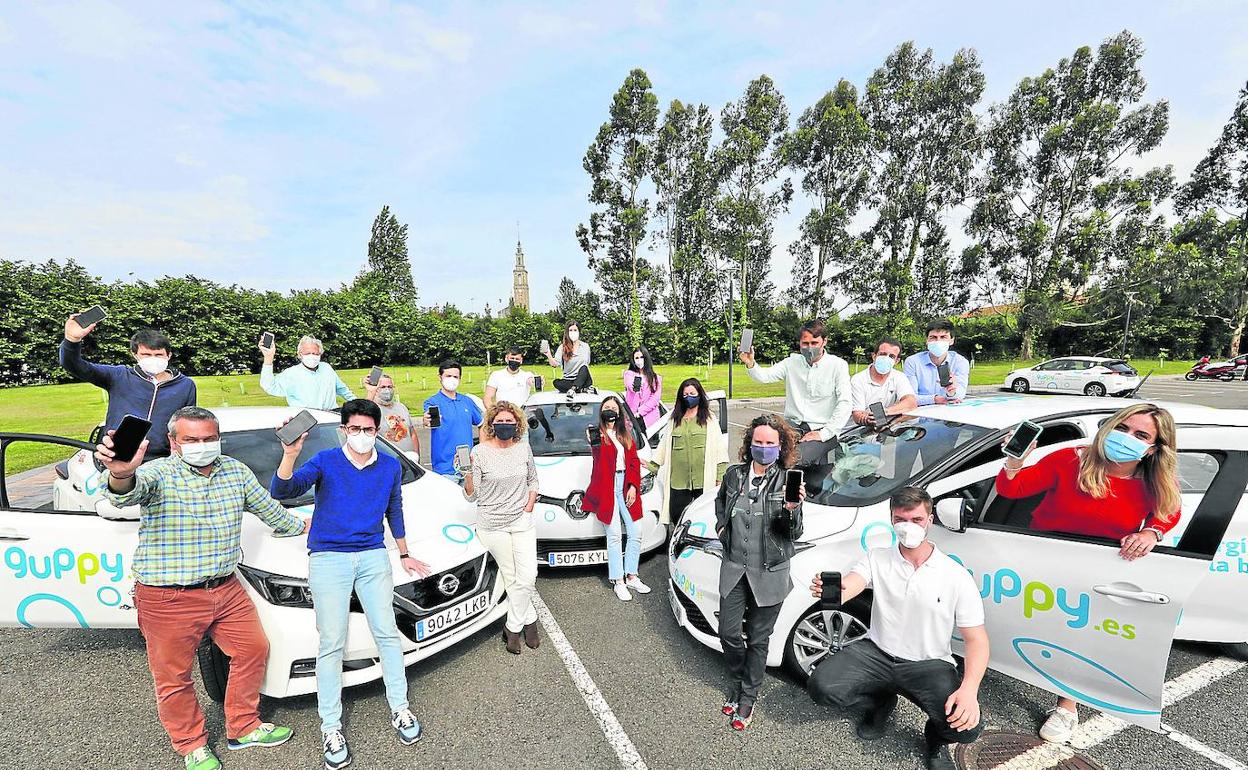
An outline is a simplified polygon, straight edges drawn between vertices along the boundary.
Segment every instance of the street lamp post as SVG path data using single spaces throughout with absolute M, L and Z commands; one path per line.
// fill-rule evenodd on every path
M 728 383 L 727 394 L 730 400 L 733 396 L 733 371 L 735 360 L 735 356 L 733 354 L 736 344 L 734 333 L 733 290 L 733 279 L 730 273 L 728 280 L 728 339 L 729 343 L 728 360 Z
M 1127 348 L 1129 339 L 1129 333 L 1131 318 L 1132 306 L 1137 292 L 1131 291 L 1127 291 L 1125 294 L 1127 298 L 1127 304 L 1122 347 L 1122 356 L 1124 359 L 1128 358 L 1128 352 Z

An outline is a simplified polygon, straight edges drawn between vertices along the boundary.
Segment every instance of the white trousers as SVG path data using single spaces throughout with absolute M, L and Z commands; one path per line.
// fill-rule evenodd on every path
M 500 578 L 506 591 L 507 608 L 506 629 L 518 633 L 527 625 L 536 622 L 537 616 L 533 601 L 536 590 L 537 571 L 536 528 L 532 514 L 525 514 L 512 526 L 502 529 L 478 529 L 477 534 L 498 565 Z

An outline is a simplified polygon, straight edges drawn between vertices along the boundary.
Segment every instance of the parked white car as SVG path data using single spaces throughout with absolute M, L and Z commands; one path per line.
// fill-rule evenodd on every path
M 1034 366 L 1015 370 L 1006 375 L 1003 385 L 1016 393 L 1026 393 L 1033 391 L 1074 394 L 1079 393 L 1090 396 L 1117 396 L 1129 394 L 1139 386 L 1141 381 L 1137 371 L 1128 363 L 1121 359 L 1076 356 L 1051 359 Z
M 0 483 L 0 543 L 4 561 L 0 573 L 0 627 L 137 628 L 137 617 L 132 605 L 133 578 L 130 560 L 137 544 L 138 508 L 118 509 L 105 499 L 89 443 L 54 437 L 0 433 L 0 464 L 11 447 L 31 443 L 75 447 L 81 450 L 51 473 Z M 504 615 L 502 583 L 496 580 L 497 567 L 474 533 L 474 510 L 455 483 L 421 467 L 382 439 L 378 450 L 396 457 L 403 467 L 404 516 L 410 553 L 433 568 L 430 577 L 415 579 L 400 568 L 397 547 L 387 531 L 394 583 L 394 607 L 408 666 L 462 641 Z M 242 534 L 243 560 L 238 569 L 271 644 L 262 692 L 274 698 L 314 693 L 318 639 L 307 581 L 308 563 L 306 536 L 278 537 L 254 516 L 244 516 Z M 283 453 L 273 428 L 300 410 L 286 407 L 249 407 L 214 409 L 220 420 L 224 452 L 247 465 L 266 488 Z M 344 685 L 356 685 L 381 678 L 378 654 L 360 607 L 352 606 L 344 662 Z M 315 412 L 319 420 L 306 441 L 299 462 L 324 449 L 340 446 L 337 413 Z M 228 671 L 224 655 L 208 642 L 199 655 L 207 693 L 221 700 Z M 312 493 L 286 504 L 302 515 L 311 515 Z
M 1231 654 L 1248 659 L 1248 526 L 1248 410 L 1220 410 L 1184 404 L 1165 404 L 1177 421 L 1183 506 L 1182 519 L 1165 543 L 1144 559 L 1131 562 L 1119 558 L 1117 541 L 1028 529 L 1038 498 L 1010 500 L 996 496 L 994 480 L 1003 463 L 1000 441 L 1022 419 L 1045 426 L 1031 461 L 1064 447 L 1087 444 L 1103 420 L 1132 401 L 1002 395 L 968 399 L 956 405 L 922 407 L 891 421 L 883 430 L 857 426 L 842 434 L 844 449 L 832 463 L 808 468 L 803 536 L 792 562 L 792 586 L 772 635 L 768 665 L 785 664 L 800 676 L 808 675 L 821 660 L 864 636 L 870 619 L 870 594 L 864 594 L 837 611 L 822 611 L 808 591 L 812 577 L 822 571 L 848 572 L 869 548 L 894 546 L 887 499 L 907 483 L 924 487 L 935 498 L 939 524 L 930 535 L 937 546 L 967 566 L 984 596 L 992 652 L 990 666 L 1003 673 L 1155 730 L 1159 725 L 1164 675 L 1172 639 L 1220 643 Z M 714 536 L 714 500 L 707 495 L 690 507 L 669 546 L 669 600 L 678 623 L 700 642 L 717 650 L 718 577 L 723 548 Z

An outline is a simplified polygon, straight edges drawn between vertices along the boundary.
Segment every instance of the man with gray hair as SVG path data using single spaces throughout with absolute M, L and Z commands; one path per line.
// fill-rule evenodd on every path
M 322 361 L 324 350 L 321 340 L 306 334 L 299 341 L 297 351 L 300 362 L 275 375 L 273 367 L 276 341 L 266 347 L 262 336 L 259 346 L 264 358 L 260 379 L 261 388 L 268 394 L 278 397 L 285 397 L 289 406 L 317 409 L 336 409 L 338 397 L 348 400 L 356 399 L 355 395 L 329 364 Z
M 149 442 L 145 440 L 130 461 L 116 459 L 110 429 L 94 454 L 106 470 L 100 482 L 108 499 L 119 508 L 138 505 L 141 511 L 137 547 L 131 563 L 135 577 L 134 602 L 155 686 L 159 718 L 189 770 L 215 770 L 221 766 L 209 747 L 204 720 L 190 674 L 202 639 L 206 633 L 231 660 L 224 707 L 229 749 L 278 746 L 291 738 L 292 729 L 261 721 L 259 713 L 259 693 L 270 647 L 252 601 L 234 573 L 242 554 L 240 538 L 244 511 L 253 514 L 281 535 L 299 535 L 308 524 L 272 498 L 245 464 L 221 454 L 219 422 L 212 412 L 196 406 L 175 410 L 168 424 L 168 439 L 173 455 L 142 464 Z

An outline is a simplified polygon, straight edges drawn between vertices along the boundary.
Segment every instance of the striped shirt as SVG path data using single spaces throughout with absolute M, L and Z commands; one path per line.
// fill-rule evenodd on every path
M 513 524 L 524 515 L 530 493 L 538 491 L 538 478 L 531 448 L 526 439 L 522 437 L 518 442 L 501 450 L 483 442 L 471 450 L 473 494 L 464 496 L 477 503 L 477 526 L 481 529 L 503 529 Z
M 225 455 L 216 461 L 210 476 L 204 476 L 175 455 L 145 463 L 136 472 L 134 489 L 126 493 L 115 493 L 107 487 L 107 472 L 101 474 L 101 485 L 108 499 L 118 508 L 139 505 L 141 512 L 137 546 L 133 561 L 134 574 L 139 582 L 151 586 L 187 585 L 230 574 L 237 566 L 242 554 L 240 542 L 243 512 L 253 513 L 280 534 L 293 535 L 303 531 L 303 520 L 287 510 L 269 495 L 246 465 Z

